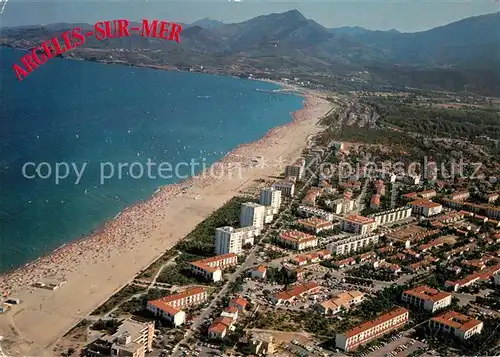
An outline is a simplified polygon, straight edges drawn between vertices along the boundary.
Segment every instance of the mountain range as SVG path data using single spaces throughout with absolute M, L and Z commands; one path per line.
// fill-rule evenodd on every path
M 451 75 L 452 86 L 490 87 L 487 91 L 500 94 L 500 12 L 467 18 L 447 25 L 420 32 L 402 33 L 395 30 L 385 31 L 373 31 L 358 27 L 345 27 L 329 29 L 303 16 L 297 9 L 285 12 L 264 15 L 239 23 L 224 23 L 206 18 L 184 26 L 180 44 L 133 35 L 129 37 L 102 41 L 90 40 L 84 45 L 89 49 L 110 50 L 122 49 L 151 51 L 151 55 L 142 56 L 142 63 L 171 65 L 179 67 L 203 66 L 207 68 L 216 67 L 245 72 L 253 70 L 263 70 L 286 74 L 316 73 L 326 76 L 355 71 L 369 70 L 372 76 L 382 82 L 392 83 L 399 78 L 408 78 L 424 72 L 423 77 L 433 78 L 429 73 Z M 3 29 L 0 35 L 0 44 L 18 47 L 27 42 L 35 44 L 69 29 L 74 28 L 76 24 L 54 24 L 46 26 L 35 26 Z M 133 54 L 122 55 L 133 62 Z M 468 83 L 471 78 L 476 78 L 478 83 Z M 77 24 L 84 29 L 92 25 Z M 412 85 L 415 83 L 406 81 L 401 85 Z

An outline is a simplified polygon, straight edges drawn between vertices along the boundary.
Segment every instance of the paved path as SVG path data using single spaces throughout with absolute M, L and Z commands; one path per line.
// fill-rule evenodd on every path
M 138 293 L 131 296 L 127 299 L 116 305 L 108 312 L 101 316 L 104 318 L 109 318 L 112 313 L 113 313 L 121 306 L 125 303 L 135 298 L 138 298 L 151 290 L 154 286 L 155 285 L 158 278 L 166 266 L 170 265 L 170 264 L 174 263 L 179 254 L 177 254 L 166 262 L 160 267 L 148 286 L 147 286 L 146 290 L 144 290 Z

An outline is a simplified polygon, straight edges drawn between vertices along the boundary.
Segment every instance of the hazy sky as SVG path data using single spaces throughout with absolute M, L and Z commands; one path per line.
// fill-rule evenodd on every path
M 332 0 L 305 0 L 293 2 L 278 0 L 269 1 L 265 0 L 176 0 L 80 0 L 76 1 L 64 0 L 41 1 L 37 0 L 8 0 L 0 19 L 0 26 L 43 24 L 59 22 L 86 22 L 91 23 L 101 20 L 110 20 L 120 18 L 135 20 L 144 18 L 169 20 L 189 23 L 205 17 L 226 22 L 240 22 L 259 15 L 297 9 L 307 17 L 312 19 L 327 27 L 354 26 L 383 30 L 394 29 L 407 32 L 421 31 L 472 16 L 499 11 L 499 0 L 444 1 L 440 0 L 431 1 L 415 0 L 384 0 L 368 1 L 346 0 L 342 1 Z M 5 0 L 0 0 L 0 11 L 2 4 Z

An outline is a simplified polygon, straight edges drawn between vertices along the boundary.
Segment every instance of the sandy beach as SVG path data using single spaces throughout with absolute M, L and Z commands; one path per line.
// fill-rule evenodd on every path
M 307 144 L 307 138 L 325 129 L 318 125 L 318 120 L 332 108 L 332 104 L 313 92 L 305 92 L 304 108 L 292 114 L 295 119 L 287 124 L 271 130 L 258 141 L 238 147 L 205 172 L 180 184 L 166 186 L 148 200 L 128 208 L 92 236 L 73 242 L 25 267 L 0 277 L 0 292 L 10 292 L 10 296 L 21 299 L 22 303 L 0 316 L 0 335 L 4 336 L 1 346 L 6 355 L 25 355 L 52 356 L 52 345 L 67 331 L 122 287 L 132 281 L 136 275 L 184 237 L 199 223 L 225 202 L 258 179 L 280 174 L 286 164 L 296 159 Z M 53 291 L 34 288 L 30 285 L 44 279 L 66 281 L 59 289 Z M 260 155 L 266 163 L 257 164 L 252 160 Z

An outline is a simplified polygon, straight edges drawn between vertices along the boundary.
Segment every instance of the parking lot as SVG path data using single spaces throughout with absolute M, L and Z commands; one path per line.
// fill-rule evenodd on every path
M 403 357 L 407 356 L 421 347 L 425 347 L 424 343 L 405 337 L 398 337 L 402 335 L 398 335 L 393 337 L 389 343 L 383 343 L 379 344 L 380 348 L 375 348 L 369 353 L 364 355 L 364 357 L 381 357 L 385 356 L 390 357 Z

